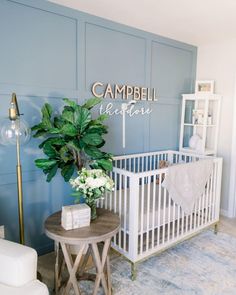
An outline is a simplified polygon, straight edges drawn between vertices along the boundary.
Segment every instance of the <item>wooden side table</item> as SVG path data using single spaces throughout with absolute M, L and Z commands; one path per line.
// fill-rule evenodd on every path
M 110 268 L 109 259 L 109 250 L 112 237 L 117 233 L 120 227 L 120 220 L 118 216 L 110 211 L 103 209 L 97 209 L 97 214 L 98 216 L 96 220 L 91 222 L 90 226 L 66 231 L 61 225 L 61 211 L 49 216 L 45 222 L 45 231 L 47 236 L 55 241 L 59 245 L 61 245 L 62 250 L 69 274 L 69 278 L 66 284 L 63 294 L 68 294 L 72 286 L 76 295 L 80 295 L 81 294 L 76 275 L 77 275 L 79 265 L 84 251 L 86 251 L 86 254 L 80 270 L 78 274 L 83 275 L 85 265 L 91 252 L 97 272 L 96 274 L 93 295 L 97 294 L 101 282 L 106 295 L 111 295 L 111 289 Z M 69 245 L 79 245 L 79 251 L 74 261 L 73 261 Z M 98 248 L 98 243 L 104 242 L 101 257 Z M 106 276 L 104 272 L 105 266 L 107 270 Z M 58 289 L 56 285 L 56 293 L 58 293 Z

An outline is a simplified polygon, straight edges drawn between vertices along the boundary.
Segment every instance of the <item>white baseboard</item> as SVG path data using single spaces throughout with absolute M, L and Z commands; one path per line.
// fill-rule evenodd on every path
M 228 210 L 222 209 L 220 209 L 220 215 L 222 215 L 226 217 L 231 217 L 229 214 Z

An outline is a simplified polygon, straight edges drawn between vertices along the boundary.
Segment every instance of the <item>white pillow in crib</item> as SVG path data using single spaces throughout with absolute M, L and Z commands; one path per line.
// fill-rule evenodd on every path
M 199 139 L 200 140 L 202 139 L 199 137 L 200 136 L 196 134 L 192 136 L 191 137 L 189 141 L 189 147 L 193 149 L 196 149 L 196 147 L 198 143 Z

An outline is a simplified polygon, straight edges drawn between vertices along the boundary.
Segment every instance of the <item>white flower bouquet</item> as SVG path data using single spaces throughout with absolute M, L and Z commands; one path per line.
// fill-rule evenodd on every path
M 96 218 L 96 201 L 103 196 L 105 192 L 110 192 L 113 190 L 114 184 L 113 180 L 107 175 L 106 175 L 104 171 L 100 169 L 90 169 L 82 168 L 82 170 L 77 172 L 78 176 L 75 178 L 70 180 L 70 184 L 75 191 L 73 194 L 76 198 L 77 204 L 80 200 L 81 196 L 85 199 L 85 203 L 90 206 L 91 210 L 91 218 L 92 220 Z

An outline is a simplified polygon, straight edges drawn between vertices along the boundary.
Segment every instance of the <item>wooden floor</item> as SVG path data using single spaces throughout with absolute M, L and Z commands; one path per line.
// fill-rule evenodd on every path
M 229 218 L 222 216 L 220 218 L 219 231 L 226 233 L 235 237 L 236 237 L 236 218 Z

